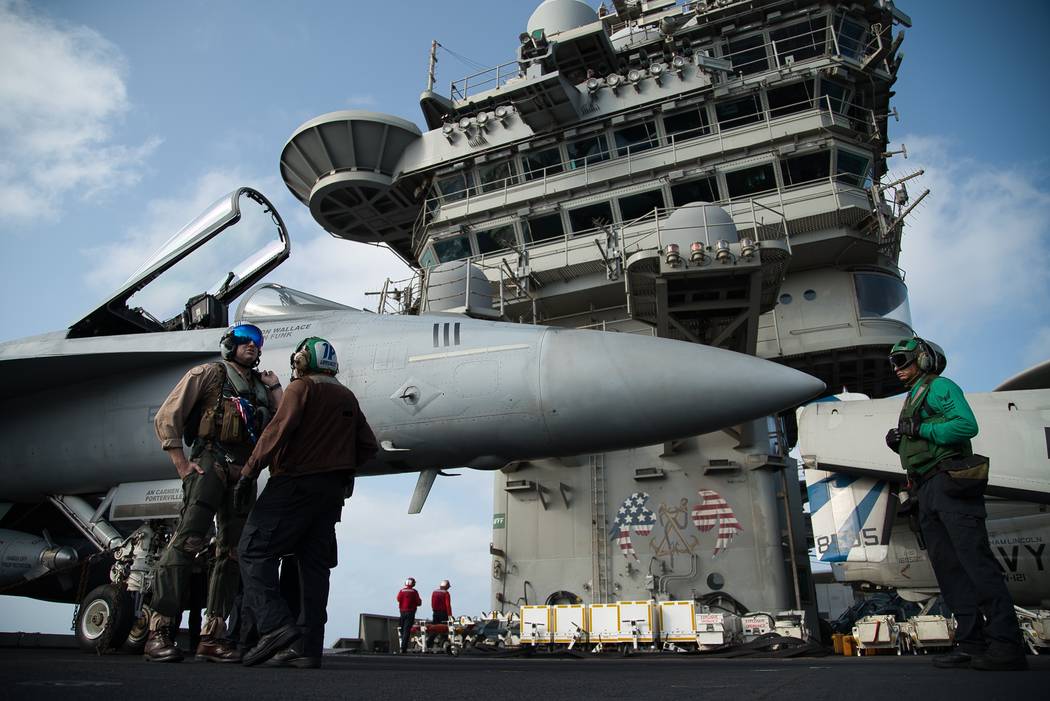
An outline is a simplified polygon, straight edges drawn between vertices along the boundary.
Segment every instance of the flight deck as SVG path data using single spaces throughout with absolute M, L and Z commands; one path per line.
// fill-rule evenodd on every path
M 576 657 L 565 654 L 527 657 L 338 654 L 325 656 L 322 670 L 230 666 L 190 661 L 177 664 L 148 663 L 133 655 L 87 656 L 74 649 L 35 649 L 0 647 L 0 683 L 6 699 L 63 699 L 128 698 L 137 693 L 155 700 L 192 698 L 207 690 L 227 689 L 238 698 L 375 699 L 520 699 L 541 697 L 548 701 L 588 699 L 635 699 L 689 697 L 748 699 L 881 699 L 944 698 L 993 700 L 1042 697 L 1050 671 L 1050 656 L 1029 656 L 1029 672 L 987 672 L 935 669 L 929 657 L 889 656 L 854 658 L 831 656 L 784 659 L 755 657 L 731 659 L 686 655 Z

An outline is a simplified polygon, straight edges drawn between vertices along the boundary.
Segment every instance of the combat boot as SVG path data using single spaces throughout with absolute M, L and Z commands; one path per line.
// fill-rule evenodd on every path
M 293 667 L 303 669 L 315 669 L 320 668 L 322 663 L 320 657 L 313 657 L 305 655 L 296 644 L 277 653 L 266 663 L 268 666 L 285 667 Z
M 970 665 L 971 669 L 987 671 L 1017 671 L 1029 669 L 1024 648 L 1017 646 L 991 643 L 985 653 L 973 656 Z
M 221 663 L 241 663 L 241 652 L 230 642 L 221 638 L 216 638 L 209 636 L 204 636 L 201 639 L 196 651 L 196 660 Z
M 183 661 L 183 655 L 175 643 L 170 627 L 165 626 L 150 631 L 144 650 L 145 659 L 152 662 L 179 662 Z

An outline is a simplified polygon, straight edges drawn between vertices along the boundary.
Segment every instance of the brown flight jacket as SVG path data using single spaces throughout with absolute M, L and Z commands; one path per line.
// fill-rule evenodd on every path
M 305 378 L 293 380 L 287 388 L 276 414 L 260 437 L 246 465 L 252 475 L 258 475 L 263 468 L 269 466 L 271 476 L 300 475 L 334 471 L 353 471 L 376 454 L 378 447 L 374 434 L 362 412 L 357 399 L 352 391 L 328 376 L 312 375 Z

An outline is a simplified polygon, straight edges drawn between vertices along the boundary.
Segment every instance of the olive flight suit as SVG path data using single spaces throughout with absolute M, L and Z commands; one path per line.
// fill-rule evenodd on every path
M 206 619 L 202 636 L 222 637 L 224 630 L 224 619 L 231 614 L 240 583 L 236 549 L 247 517 L 236 513 L 233 502 L 233 490 L 240 468 L 250 455 L 254 443 L 273 413 L 272 401 L 257 371 L 251 371 L 249 381 L 244 378 L 233 363 L 221 362 L 197 366 L 188 372 L 172 391 L 158 412 L 154 426 L 164 448 L 181 447 L 184 438 L 191 444 L 190 459 L 201 467 L 203 473 L 192 471 L 183 480 L 183 504 L 176 529 L 156 568 L 151 607 L 158 618 L 151 620 L 151 629 L 180 615 L 185 603 L 191 566 L 197 555 L 206 549 L 213 524 L 215 528 L 215 558 L 209 580 Z

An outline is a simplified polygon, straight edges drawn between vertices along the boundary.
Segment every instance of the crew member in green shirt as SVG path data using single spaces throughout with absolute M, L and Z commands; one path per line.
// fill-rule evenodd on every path
M 908 475 L 910 493 L 917 494 L 920 527 L 941 593 L 957 622 L 954 650 L 933 660 L 936 667 L 967 667 L 984 670 L 1015 670 L 1027 668 L 1024 648 L 1013 605 L 1000 567 L 992 554 L 985 522 L 984 488 L 988 475 L 982 459 L 974 457 L 970 440 L 979 433 L 976 420 L 962 390 L 951 380 L 940 375 L 947 361 L 938 346 L 916 337 L 902 340 L 893 346 L 889 359 L 898 377 L 909 390 L 897 426 L 886 435 L 887 445 L 900 455 L 901 462 Z

